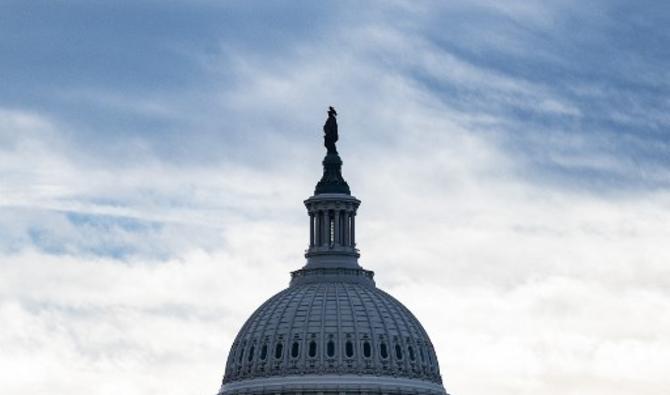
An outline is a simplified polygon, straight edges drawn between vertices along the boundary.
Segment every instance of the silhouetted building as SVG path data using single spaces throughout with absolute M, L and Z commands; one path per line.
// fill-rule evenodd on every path
M 219 395 L 256 394 L 346 395 L 355 394 L 418 394 L 445 395 L 435 351 L 426 331 L 409 310 L 393 297 L 376 287 L 372 272 L 358 265 L 359 252 L 356 246 L 356 214 L 360 201 L 350 194 L 349 188 L 341 173 L 342 162 L 334 146 L 337 126 L 332 108 L 324 132 L 324 140 L 329 152 L 323 160 L 324 173 L 312 196 L 304 202 L 309 215 L 309 246 L 304 267 L 291 273 L 290 286 L 261 305 L 250 317 L 239 332 L 230 350 Z

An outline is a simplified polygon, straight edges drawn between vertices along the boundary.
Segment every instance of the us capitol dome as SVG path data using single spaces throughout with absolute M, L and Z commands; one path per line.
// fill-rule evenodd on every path
M 363 268 L 358 264 L 359 252 L 356 246 L 355 218 L 360 201 L 353 196 L 341 173 L 342 162 L 335 147 L 338 135 L 335 111 L 331 106 L 324 129 L 324 142 L 328 151 L 323 161 L 323 176 L 316 186 L 314 195 L 304 201 L 309 217 L 309 246 L 305 254 L 307 264 L 292 273 L 289 287 L 273 296 L 259 307 L 244 324 L 231 346 L 219 395 L 258 394 L 343 395 L 360 394 L 375 395 L 406 394 L 447 395 L 442 383 L 437 357 L 433 345 L 421 324 L 404 305 L 387 293 L 376 287 L 373 272 Z

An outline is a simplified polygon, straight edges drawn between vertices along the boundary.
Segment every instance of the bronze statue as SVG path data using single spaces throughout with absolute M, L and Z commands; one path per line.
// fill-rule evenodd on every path
M 334 108 L 330 105 L 328 112 L 328 118 L 323 128 L 324 132 L 324 144 L 327 149 L 327 154 L 337 154 L 336 143 L 338 139 L 338 127 L 336 119 L 337 114 Z
M 331 105 L 328 111 L 328 118 L 323 126 L 324 136 L 324 145 L 327 149 L 327 153 L 323 160 L 323 176 L 316 186 L 315 191 L 315 195 L 327 193 L 341 193 L 350 195 L 350 190 L 348 185 L 341 173 L 342 161 L 338 154 L 336 147 L 336 143 L 338 139 L 338 126 L 336 118 L 337 113 Z

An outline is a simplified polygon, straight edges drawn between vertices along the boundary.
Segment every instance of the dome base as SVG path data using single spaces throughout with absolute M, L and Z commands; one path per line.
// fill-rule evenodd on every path
M 298 376 L 292 376 L 257 378 L 228 383 L 222 386 L 219 395 L 233 395 L 252 394 L 256 395 L 269 394 L 276 395 L 293 394 L 310 395 L 350 395 L 359 394 L 374 395 L 378 394 L 411 395 L 448 395 L 443 386 L 433 382 L 415 379 L 387 376 L 343 375 L 302 375 Z

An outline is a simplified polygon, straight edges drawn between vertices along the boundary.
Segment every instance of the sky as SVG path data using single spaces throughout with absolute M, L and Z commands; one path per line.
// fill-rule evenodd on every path
M 97 395 L 216 394 L 236 331 L 259 304 L 288 285 L 289 272 L 303 266 L 309 226 L 303 202 L 321 175 L 322 129 L 328 105 L 337 108 L 344 175 L 361 204 L 356 225 L 362 266 L 376 272 L 377 285 L 403 302 L 422 322 L 435 345 L 447 391 L 455 395 L 625 395 L 666 395 L 670 386 L 670 248 L 670 3 L 659 1 L 328 1 L 66 1 L 32 2 L 5 0 L 0 5 L 0 321 L 0 384 L 3 394 Z

